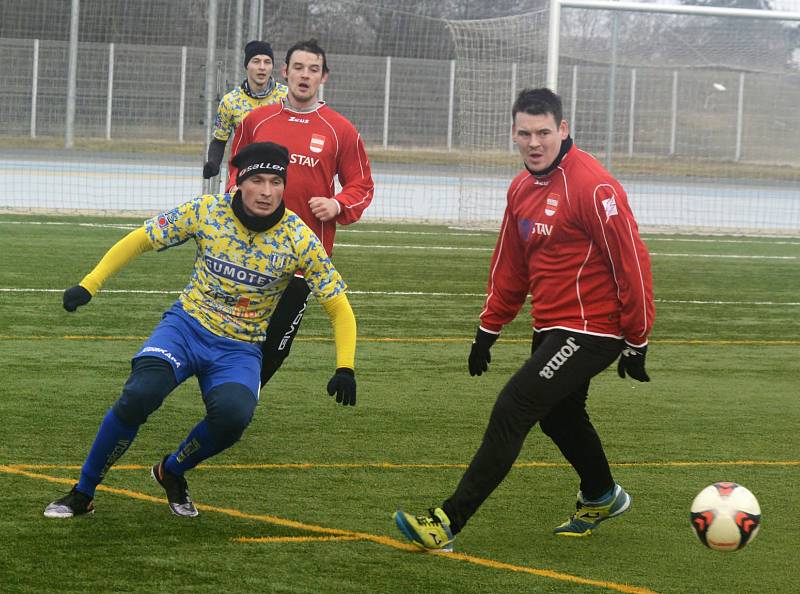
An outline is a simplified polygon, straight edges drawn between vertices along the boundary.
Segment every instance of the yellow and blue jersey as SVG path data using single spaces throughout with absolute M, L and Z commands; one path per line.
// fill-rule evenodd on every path
M 231 135 L 245 117 L 255 108 L 280 102 L 288 93 L 288 86 L 276 81 L 274 89 L 269 94 L 262 98 L 255 98 L 247 94 L 241 85 L 224 95 L 219 105 L 213 127 L 212 134 L 214 139 L 226 142 Z
M 202 195 L 146 222 L 144 227 L 150 241 L 156 249 L 163 250 L 194 239 L 197 247 L 193 272 L 179 299 L 182 308 L 205 328 L 217 335 L 248 342 L 260 342 L 264 340 L 269 320 L 285 288 L 296 271 L 301 269 L 312 293 L 322 303 L 346 292 L 346 285 L 332 264 L 319 239 L 297 215 L 288 209 L 277 225 L 263 232 L 255 232 L 245 228 L 233 212 L 230 194 Z

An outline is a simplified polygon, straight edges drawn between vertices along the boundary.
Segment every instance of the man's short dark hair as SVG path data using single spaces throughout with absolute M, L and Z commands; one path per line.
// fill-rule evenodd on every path
M 536 89 L 525 89 L 520 92 L 512 107 L 512 119 L 520 112 L 532 115 L 542 115 L 551 114 L 553 115 L 557 125 L 559 125 L 563 119 L 563 109 L 561 99 L 557 94 L 547 88 L 538 88 Z
M 320 47 L 316 39 L 314 38 L 307 40 L 299 41 L 289 48 L 286 54 L 285 63 L 287 67 L 290 65 L 290 61 L 292 54 L 296 51 L 305 51 L 322 57 L 322 70 L 323 74 L 328 73 L 329 71 L 326 59 L 325 51 Z

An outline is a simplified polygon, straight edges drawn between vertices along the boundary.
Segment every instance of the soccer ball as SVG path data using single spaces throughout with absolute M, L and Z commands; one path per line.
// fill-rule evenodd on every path
M 758 532 L 761 520 L 761 511 L 757 498 L 746 488 L 733 482 L 718 482 L 703 489 L 694 499 L 691 506 L 691 522 L 696 535 L 703 544 L 712 549 L 722 551 L 734 551 L 742 548 L 754 539 Z

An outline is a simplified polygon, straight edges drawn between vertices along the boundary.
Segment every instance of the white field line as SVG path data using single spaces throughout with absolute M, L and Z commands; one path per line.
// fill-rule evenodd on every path
M 772 245 L 800 245 L 800 241 L 788 241 L 782 236 L 776 236 L 772 239 L 735 239 L 713 238 L 696 238 L 649 236 L 643 235 L 643 239 L 649 242 L 706 243 L 719 244 L 749 244 Z M 428 236 L 455 236 L 478 237 L 494 236 L 497 232 L 455 232 L 451 231 L 439 232 L 384 230 L 353 229 L 346 227 L 338 227 L 337 232 L 341 234 L 368 234 L 391 235 Z M 91 228 L 135 229 L 141 224 L 129 223 L 92 223 L 45 221 L 6 221 L 0 220 L 0 224 L 15 225 L 36 225 L 73 226 Z M 358 246 L 352 245 L 348 247 L 374 247 L 372 246 Z M 387 246 L 391 247 L 418 247 L 416 246 Z M 493 248 L 471 248 L 491 250 Z M 424 249 L 428 246 L 419 246 L 420 249 Z M 442 249 L 460 249 L 458 248 L 438 248 Z
M 468 247 L 440 246 L 419 246 L 397 245 L 377 245 L 373 244 L 369 245 L 337 243 L 334 246 L 338 249 L 345 248 L 368 249 L 408 250 L 465 251 L 470 251 L 491 252 L 494 248 Z M 768 260 L 799 260 L 800 256 L 783 256 L 749 255 L 708 254 L 670 253 L 654 252 L 650 252 L 650 256 L 657 257 L 671 257 L 737 259 Z
M 460 293 L 438 292 L 408 291 L 348 291 L 348 295 L 367 296 L 408 297 L 456 297 L 485 298 L 485 293 Z M 670 304 L 715 305 L 726 306 L 732 305 L 755 306 L 786 306 L 793 307 L 800 306 L 800 302 L 748 301 L 696 300 L 683 300 L 655 299 L 655 303 Z M 146 290 L 124 289 L 103 289 L 102 294 L 114 294 L 173 295 L 178 296 L 181 290 Z M 62 293 L 65 289 L 57 288 L 24 288 L 0 287 L 0 293 Z

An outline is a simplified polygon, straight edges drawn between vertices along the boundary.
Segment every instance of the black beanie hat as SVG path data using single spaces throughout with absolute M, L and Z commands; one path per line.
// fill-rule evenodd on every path
M 237 177 L 237 185 L 250 176 L 259 173 L 278 175 L 285 181 L 289 159 L 289 154 L 286 147 L 272 142 L 261 142 L 247 145 L 234 156 L 231 162 L 238 170 Z
M 252 58 L 257 55 L 266 55 L 274 60 L 273 50 L 268 42 L 253 40 L 246 44 L 244 52 L 244 67 L 246 68 Z

